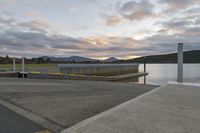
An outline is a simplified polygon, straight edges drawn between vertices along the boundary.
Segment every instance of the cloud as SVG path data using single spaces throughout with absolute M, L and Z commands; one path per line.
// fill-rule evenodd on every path
M 163 5 L 163 3 L 168 5 L 169 10 L 173 10 L 182 9 L 188 8 L 190 6 L 199 2 L 199 0 L 159 0 L 161 4 L 162 3 Z
M 192 8 L 186 9 L 184 13 L 189 14 L 189 15 L 192 14 L 192 15 L 197 14 L 198 15 L 199 14 L 200 6 L 199 5 Z
M 186 36 L 187 35 L 194 36 L 200 36 L 200 26 L 199 27 L 195 27 L 187 28 L 185 31 Z
M 43 29 L 49 29 L 51 27 L 49 23 L 44 21 L 32 20 L 34 21 L 23 22 L 18 24 L 18 26 L 19 26 L 28 30 L 35 31 L 45 32 L 47 31 Z
M 40 12 L 36 10 L 31 10 L 24 14 L 24 16 L 30 19 L 27 19 L 30 21 L 20 22 L 20 26 L 26 28 L 26 29 L 39 30 L 45 32 L 59 32 L 64 34 L 68 28 L 67 26 L 63 27 L 63 25 L 61 26 L 56 25 L 56 23 L 51 21 L 45 16 Z M 47 0 L 47 2 L 52 2 L 48 0 Z
M 112 28 L 105 27 L 105 25 L 95 24 L 89 21 L 86 25 L 96 27 L 90 33 L 91 27 L 84 28 L 85 20 L 82 29 L 85 29 L 83 33 L 76 32 L 76 37 L 65 33 L 65 35 L 61 34 L 61 31 L 52 32 L 56 29 L 52 19 L 51 24 L 45 16 L 45 12 L 40 12 L 36 10 L 32 10 L 28 12 L 18 22 L 13 16 L 7 17 L 0 15 L 0 54 L 16 55 L 21 56 L 40 56 L 44 55 L 57 56 L 62 56 L 79 55 L 93 57 L 103 56 L 101 57 L 117 56 L 115 57 L 137 56 L 162 53 L 175 52 L 178 42 L 185 42 L 185 49 L 196 49 L 200 48 L 200 24 L 199 5 L 197 4 L 198 0 L 191 0 L 192 2 L 185 0 L 156 0 L 163 3 L 158 3 L 146 0 L 131 0 L 127 2 L 122 1 L 115 4 L 111 2 L 112 5 L 117 5 L 109 9 L 102 8 L 105 10 L 113 10 L 108 13 L 103 15 L 99 12 L 98 12 L 105 21 L 106 26 L 112 26 Z M 141 34 L 147 35 L 138 40 L 134 39 L 134 36 L 142 36 Z M 75 13 L 78 9 L 72 5 L 71 11 Z M 163 4 L 171 14 L 165 14 Z M 125 33 L 120 36 L 116 36 L 115 32 Z M 81 25 L 75 27 L 80 31 Z M 174 9 L 183 9 L 176 12 Z M 161 14 L 162 18 L 156 17 Z M 90 20 L 90 18 L 84 16 L 86 19 Z M 63 23 L 54 23 L 58 25 Z M 65 26 L 59 27 L 64 29 Z M 66 23 L 70 25 L 70 21 Z M 126 26 L 124 22 L 128 22 Z M 114 29 L 116 25 L 119 25 Z
M 105 13 L 100 15 L 105 19 L 107 27 L 108 26 L 115 26 L 123 22 L 125 22 L 125 20 L 132 21 L 138 21 L 143 20 L 147 18 L 157 17 L 157 15 L 154 10 L 156 9 L 155 5 L 146 0 L 143 0 L 139 2 L 133 0 L 124 3 L 120 2 L 116 2 L 116 4 L 113 9 L 113 6 L 109 5 L 108 6 L 110 10 L 115 10 L 110 12 L 112 13 Z
M 161 28 L 162 26 L 161 31 L 167 31 L 164 33 L 169 33 L 170 31 L 173 32 L 178 33 L 176 32 L 180 33 L 184 32 L 184 30 L 188 27 L 195 24 L 194 23 L 192 20 L 186 20 L 188 19 L 184 20 L 182 20 L 176 19 L 178 20 L 174 20 L 162 21 L 155 24 L 160 24 Z
M 86 0 L 90 3 L 94 3 L 98 1 L 99 0 Z
M 35 18 L 43 18 L 43 17 L 39 11 L 35 10 L 31 10 L 29 11 L 24 14 L 24 15 L 28 17 Z
M 195 23 L 196 25 L 200 25 L 200 16 L 195 19 Z
M 16 0 L 1 0 L 0 3 L 0 9 L 2 10 L 16 3 Z
M 69 12 L 74 13 L 79 12 L 80 8 L 79 10 L 79 7 L 77 7 L 73 6 L 75 7 L 70 7 L 69 10 Z
M 115 15 L 109 15 L 111 16 L 107 16 L 106 21 L 106 25 L 109 26 L 115 26 L 121 23 L 123 20 L 119 17 Z
M 199 6 L 193 6 L 189 8 L 184 9 L 186 10 L 179 11 L 175 13 L 173 13 L 174 11 L 172 10 L 170 11 L 172 15 L 170 16 L 169 16 L 170 14 L 167 15 L 165 14 L 165 19 L 161 19 L 154 24 L 156 26 L 160 28 L 158 31 L 161 34 L 187 34 L 186 31 L 187 30 L 195 27 L 199 27 L 200 25 L 199 21 L 200 15 L 198 14 L 199 10 L 198 12 L 199 8 L 200 10 Z M 163 14 L 167 12 L 163 11 L 165 12 Z M 172 0 L 171 2 L 173 2 Z
M 149 50 L 147 51 L 151 51 L 151 47 L 154 54 L 163 53 L 176 52 L 177 50 L 177 43 L 183 42 L 184 44 L 184 50 L 199 49 L 200 49 L 200 40 L 199 35 L 200 31 L 199 27 L 198 29 L 189 28 L 191 29 L 186 30 L 182 33 L 174 34 L 157 34 L 147 38 L 144 40 L 142 41 L 150 46 L 146 47 Z M 191 32 L 192 34 L 189 33 Z
M 69 50 L 80 50 L 81 48 L 80 49 L 82 43 L 79 39 L 75 39 L 72 37 L 65 36 L 59 35 L 49 35 L 39 31 L 40 32 L 27 31 L 15 30 L 11 30 L 0 34 L 0 46 L 4 48 L 7 52 L 12 51 L 10 52 L 11 54 L 13 50 L 23 53 L 27 53 L 27 56 L 34 55 L 34 56 L 38 56 L 41 54 L 50 54 L 56 55 L 56 51 L 58 55 L 59 53 L 61 49 L 68 51 Z M 29 53 L 26 52 L 29 51 Z M 43 51 L 42 53 L 40 52 Z M 52 54 L 51 52 L 52 50 Z
M 10 26 L 15 24 L 16 22 L 16 20 L 12 18 L 4 19 L 0 17 L 0 24 L 5 25 L 9 25 Z
M 47 29 L 49 26 L 48 24 L 42 23 L 35 21 L 28 21 L 30 22 L 16 23 L 13 29 L 10 25 L 6 25 L 11 27 L 0 33 L 0 40 L 1 54 L 5 54 L 22 56 L 36 56 L 49 55 L 53 56 L 60 55 L 86 55 L 91 57 L 104 56 L 109 56 L 113 53 L 113 56 L 117 56 L 121 55 L 125 52 L 126 53 L 132 53 L 135 49 L 135 51 L 139 51 L 145 45 L 141 45 L 137 40 L 129 37 L 112 37 L 101 35 L 103 36 L 80 37 L 75 37 L 64 35 L 57 33 L 49 33 Z
M 124 45 L 122 46 L 129 48 L 133 47 L 138 48 L 140 47 L 141 49 L 142 45 L 140 45 L 138 41 L 130 37 L 121 37 L 113 36 L 111 37 L 110 35 L 110 37 L 102 35 L 103 36 L 99 36 L 87 38 L 86 39 L 89 43 L 94 44 L 92 45 L 100 48 L 116 47 L 114 46 L 116 46 L 120 48 L 120 46 Z
M 132 21 L 133 20 L 140 20 L 148 17 L 152 17 L 155 16 L 154 10 L 155 6 L 151 3 L 148 1 L 143 0 L 140 2 L 130 1 L 125 3 L 119 8 L 119 12 L 124 18 Z
M 51 28 L 53 27 L 46 21 L 42 19 L 38 20 L 40 19 L 37 20 L 37 19 L 29 21 L 21 22 L 17 22 L 17 20 L 13 17 L 7 17 L 9 18 L 1 17 L 0 15 L 0 25 L 4 26 L 5 27 L 7 28 L 5 29 L 13 29 L 13 28 L 30 31 L 35 31 L 46 32 Z
M 161 0 L 161 3 L 167 3 L 170 9 L 177 9 L 184 8 L 188 7 L 191 3 L 191 0 Z
M 190 26 L 191 21 L 182 21 L 182 22 L 178 20 L 174 21 L 165 21 L 160 24 L 166 31 L 161 31 L 155 35 L 149 37 L 143 40 L 137 40 L 131 37 L 115 36 L 108 36 L 102 35 L 86 37 L 75 37 L 64 35 L 57 33 L 52 33 L 48 31 L 49 24 L 36 21 L 31 21 L 18 23 L 14 19 L 9 21 L 1 18 L 0 24 L 3 24 L 10 28 L 0 32 L 0 41 L 1 55 L 3 54 L 34 57 L 46 55 L 53 56 L 62 56 L 79 55 L 93 57 L 97 57 L 101 56 L 106 57 L 112 56 L 121 57 L 127 57 L 127 55 L 141 56 L 143 55 L 163 53 L 172 52 L 176 50 L 176 44 L 179 42 L 186 42 L 191 45 L 186 46 L 189 49 L 196 48 L 200 48 L 199 42 L 200 28 Z M 169 34 L 167 29 L 171 29 L 177 27 L 184 27 L 184 30 L 178 34 Z M 14 25 L 10 25 L 14 22 L 16 22 Z
M 182 27 L 182 28 L 187 26 L 192 23 L 194 23 L 192 21 L 188 20 L 181 20 L 183 21 L 179 20 L 174 20 L 176 21 L 173 20 L 171 21 L 164 22 L 161 24 L 165 27 L 170 28 Z
M 36 10 L 31 10 L 27 12 L 23 15 L 26 17 L 31 18 L 29 19 L 33 21 L 29 21 L 28 23 L 31 23 L 32 27 L 33 25 L 38 26 L 42 26 L 48 28 L 46 27 L 50 27 L 50 23 L 46 17 L 44 17 L 42 13 Z

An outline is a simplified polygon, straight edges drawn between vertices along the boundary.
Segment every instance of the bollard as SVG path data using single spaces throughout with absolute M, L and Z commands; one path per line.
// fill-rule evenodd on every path
M 144 55 L 144 73 L 146 73 L 146 57 Z M 144 76 L 144 84 L 146 84 L 146 76 Z
M 22 78 L 24 78 L 24 72 L 25 70 L 24 69 L 25 57 L 22 57 Z
M 178 49 L 177 60 L 178 64 L 177 67 L 178 71 L 177 69 L 178 72 L 177 74 L 178 78 L 177 81 L 181 83 L 183 82 L 183 43 L 178 43 Z
M 16 72 L 16 66 L 15 57 L 13 57 L 13 72 Z

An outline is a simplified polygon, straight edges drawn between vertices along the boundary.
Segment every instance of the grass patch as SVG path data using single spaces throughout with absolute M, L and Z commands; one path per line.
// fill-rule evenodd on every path
M 57 68 L 57 65 L 55 64 L 25 64 L 25 67 L 32 68 Z M 0 64 L 0 68 L 11 68 L 14 66 L 11 64 Z M 23 66 L 20 64 L 16 64 L 16 68 L 20 68 Z
M 29 71 L 40 72 L 46 72 L 44 73 L 49 72 L 57 72 L 58 70 L 58 68 L 56 64 L 25 64 L 25 71 Z M 0 64 L 0 71 L 3 72 L 8 71 L 12 71 L 13 67 L 12 64 Z M 16 71 L 21 71 L 22 65 L 20 64 L 16 64 Z

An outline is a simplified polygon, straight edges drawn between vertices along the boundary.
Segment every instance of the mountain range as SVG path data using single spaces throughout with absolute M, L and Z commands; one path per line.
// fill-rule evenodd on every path
M 115 62 L 120 60 L 115 57 L 111 57 L 102 61 L 105 62 Z
M 97 61 L 102 62 L 111 62 L 118 61 L 120 60 L 115 57 L 111 57 L 107 59 L 103 60 L 100 60 L 89 58 L 78 56 L 63 57 L 55 57 L 54 57 L 43 56 L 38 58 L 41 58 L 46 61 L 49 60 L 49 61 L 64 62 L 99 62 Z
M 144 57 L 142 57 L 126 60 L 120 60 L 115 57 L 111 57 L 107 59 L 103 60 L 100 60 L 89 58 L 79 56 L 61 57 L 57 57 L 41 56 L 43 57 L 33 58 L 28 58 L 26 59 L 26 63 L 63 63 L 67 62 L 71 63 L 75 62 L 76 63 L 114 63 L 143 63 L 144 61 Z M 145 56 L 146 58 L 146 63 L 177 63 L 177 53 L 169 53 L 171 54 L 153 55 Z M 200 63 L 200 50 L 192 50 L 190 51 L 184 51 L 184 63 Z M 8 56 L 5 57 L 0 57 L 0 64 L 11 64 L 13 59 Z M 16 63 L 21 63 L 21 58 L 16 58 Z

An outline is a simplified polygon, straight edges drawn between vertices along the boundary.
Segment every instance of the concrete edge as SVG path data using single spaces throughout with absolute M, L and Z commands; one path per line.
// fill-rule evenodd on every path
M 77 133 L 76 130 L 82 127 L 83 127 L 88 124 L 104 116 L 113 112 L 122 108 L 130 103 L 134 101 L 136 101 L 144 97 L 145 96 L 149 95 L 160 89 L 161 87 L 166 86 L 164 85 L 162 86 L 161 86 L 157 88 L 147 92 L 135 98 L 133 98 L 133 99 L 123 103 L 112 108 L 101 113 L 89 118 L 78 123 L 73 126 L 63 130 L 63 131 L 60 132 L 63 133 Z
M 177 85 L 182 85 L 189 86 L 200 87 L 200 83 L 188 83 L 184 82 L 182 83 L 170 81 L 169 83 L 168 81 L 168 84 Z
M 62 131 L 65 128 L 60 126 L 61 125 L 58 125 L 55 123 L 40 116 L 38 116 L 38 115 L 24 109 L 19 107 L 18 106 L 11 103 L 7 101 L 0 98 L 0 104 L 1 104 L 9 109 L 22 116 L 34 122 L 39 125 L 43 126 L 43 127 L 48 129 L 52 131 L 57 133 L 58 132 Z

